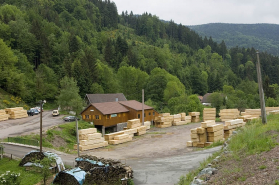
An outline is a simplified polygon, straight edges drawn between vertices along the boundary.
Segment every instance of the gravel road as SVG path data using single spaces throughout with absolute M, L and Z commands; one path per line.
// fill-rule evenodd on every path
M 0 122 L 0 139 L 4 139 L 4 138 L 16 136 L 21 135 L 27 135 L 32 133 L 37 134 L 39 134 L 40 124 L 40 115 L 36 115 L 25 118 L 3 121 Z M 53 117 L 52 115 L 52 111 L 44 111 L 42 116 L 43 130 L 47 130 L 47 129 L 56 125 L 63 124 L 64 122 L 62 118 L 62 116 Z

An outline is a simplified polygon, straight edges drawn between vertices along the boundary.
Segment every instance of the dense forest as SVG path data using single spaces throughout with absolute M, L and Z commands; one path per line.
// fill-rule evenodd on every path
M 279 38 L 278 33 L 279 29 L 279 25 L 273 24 L 237 24 L 215 23 L 208 24 L 192 26 L 188 26 L 202 36 L 212 37 L 216 42 L 220 43 L 224 40 L 228 48 L 236 47 L 236 46 L 240 47 L 249 48 L 253 47 L 263 52 L 267 52 L 274 55 L 279 56 Z
M 169 111 L 173 113 L 181 111 L 200 111 L 202 107 L 197 96 L 210 92 L 213 93 L 212 98 L 213 106 L 231 108 L 259 108 L 259 99 L 256 80 L 256 52 L 254 48 L 243 48 L 235 47 L 228 50 L 224 41 L 217 43 L 211 38 L 203 37 L 186 27 L 173 21 L 163 22 L 156 16 L 149 13 L 144 13 L 139 16 L 127 11 L 118 16 L 116 3 L 106 0 L 61 0 L 57 1 L 47 0 L 0 0 L 0 88 L 30 104 L 42 99 L 52 102 L 56 102 L 64 107 L 76 109 L 80 108 L 82 99 L 87 93 L 110 93 L 123 92 L 128 99 L 141 100 L 141 89 L 145 89 L 145 99 L 147 104 L 153 106 L 159 111 Z M 264 80 L 264 88 L 269 106 L 278 105 L 279 79 L 279 58 L 266 53 L 260 53 Z

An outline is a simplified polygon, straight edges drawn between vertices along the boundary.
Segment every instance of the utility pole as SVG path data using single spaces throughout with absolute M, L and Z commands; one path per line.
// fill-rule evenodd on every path
M 144 89 L 142 89 L 142 125 L 144 125 Z
M 77 140 L 77 144 L 78 158 L 80 156 L 79 147 L 79 139 L 78 126 L 78 120 L 76 116 L 76 134 Z
M 42 108 L 44 103 L 46 103 L 46 101 L 44 100 L 40 100 L 40 152 L 42 152 Z
M 262 123 L 265 124 L 267 123 L 266 113 L 265 106 L 264 94 L 262 84 L 262 79 L 260 65 L 259 52 L 257 49 L 257 61 L 256 65 L 257 69 L 258 85 L 259 89 L 259 96 L 260 100 L 261 110 Z

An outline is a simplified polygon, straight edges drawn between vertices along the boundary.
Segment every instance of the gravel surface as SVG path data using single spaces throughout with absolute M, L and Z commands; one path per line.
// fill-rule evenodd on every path
M 40 115 L 33 115 L 35 116 L 30 116 L 26 118 L 16 119 L 9 120 L 0 122 L 0 139 L 4 139 L 4 138 L 17 136 L 22 135 L 28 135 L 33 133 L 35 134 L 39 134 L 40 128 Z M 52 115 L 52 111 L 44 111 L 42 117 L 43 131 L 44 131 L 51 127 L 64 123 L 62 116 L 53 117 Z

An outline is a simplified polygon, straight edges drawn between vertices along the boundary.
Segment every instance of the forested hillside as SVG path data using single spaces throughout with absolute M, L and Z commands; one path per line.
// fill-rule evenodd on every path
M 128 99 L 141 100 L 141 89 L 145 89 L 147 104 L 154 106 L 157 110 L 174 112 L 183 111 L 197 111 L 202 108 L 196 95 L 203 95 L 208 92 L 215 92 L 212 97 L 216 107 L 224 106 L 228 108 L 255 108 L 260 106 L 257 91 L 255 62 L 256 58 L 256 51 L 252 48 L 232 48 L 228 50 L 224 42 L 218 43 L 200 36 L 185 26 L 179 25 L 172 21 L 167 23 L 163 22 L 156 16 L 145 12 L 140 16 L 134 16 L 132 12 L 124 12 L 120 15 L 117 14 L 117 8 L 114 2 L 97 0 L 62 0 L 58 1 L 32 0 L 0 0 L 0 88 L 15 96 L 20 97 L 27 103 L 33 103 L 41 99 L 46 99 L 51 102 L 57 102 L 64 107 L 77 109 L 81 106 L 80 102 L 86 93 L 110 93 L 123 92 Z M 260 53 L 265 83 L 266 94 L 272 104 L 278 104 L 276 95 L 279 91 L 279 58 L 265 53 Z M 225 100 L 218 93 L 226 94 L 229 98 Z
M 279 56 L 279 37 L 278 33 L 279 29 L 279 25 L 273 24 L 236 24 L 214 23 L 209 24 L 200 25 L 192 26 L 188 26 L 202 36 L 212 37 L 216 42 L 220 43 L 224 40 L 228 48 L 236 47 L 236 46 L 240 47 L 249 48 L 253 47 L 263 52 L 267 52 L 277 56 Z

